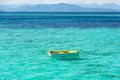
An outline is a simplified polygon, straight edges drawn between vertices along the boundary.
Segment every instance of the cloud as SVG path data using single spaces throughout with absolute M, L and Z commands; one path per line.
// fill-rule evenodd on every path
M 112 3 L 120 3 L 120 0 L 0 0 L 0 4 L 51 4 L 64 3 L 78 4 L 84 3 L 85 4 L 90 4 L 94 3 L 99 4 Z

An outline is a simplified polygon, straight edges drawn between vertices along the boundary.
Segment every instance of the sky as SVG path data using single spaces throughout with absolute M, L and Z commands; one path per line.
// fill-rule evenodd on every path
M 120 0 L 0 0 L 0 4 L 4 5 L 5 4 L 9 4 L 14 5 L 12 4 L 16 5 L 27 4 L 53 4 L 64 3 L 77 4 L 92 4 L 92 3 L 101 5 L 102 4 L 113 3 L 120 4 Z

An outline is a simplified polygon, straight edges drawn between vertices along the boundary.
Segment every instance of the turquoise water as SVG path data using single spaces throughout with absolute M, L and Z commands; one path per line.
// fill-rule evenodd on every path
M 30 16 L 33 18 L 29 18 L 29 17 L 24 15 L 24 17 L 28 17 L 24 19 L 23 20 L 23 15 L 16 17 L 18 18 L 13 17 L 14 14 L 10 15 L 0 15 L 1 19 L 0 20 L 0 80 L 62 80 L 60 79 L 67 80 L 120 80 L 120 34 L 119 17 L 98 17 L 90 17 L 86 16 L 74 17 L 68 16 L 70 17 L 60 17 L 58 16 L 57 18 L 48 16 L 40 17 L 42 16 L 38 17 Z M 79 59 L 56 60 L 54 59 L 49 58 L 47 54 L 49 50 L 72 50 L 75 49 L 81 50 Z

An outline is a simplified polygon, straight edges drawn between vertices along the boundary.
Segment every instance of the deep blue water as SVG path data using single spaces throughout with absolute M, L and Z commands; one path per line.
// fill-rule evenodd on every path
M 0 13 L 0 19 L 2 25 L 4 25 L 0 27 L 5 28 L 38 28 L 36 29 L 41 28 L 49 27 L 58 28 L 70 27 L 81 28 L 89 28 L 102 27 L 115 28 L 119 28 L 120 26 L 119 21 L 120 23 L 120 13 Z M 13 25 L 12 24 L 17 24 L 17 27 Z M 10 23 L 11 25 L 7 25 Z
M 7 12 L 1 12 L 0 15 L 0 65 L 1 63 L 0 70 L 0 79 L 3 80 L 62 80 L 60 79 L 67 80 L 119 80 L 120 78 L 120 57 L 119 59 L 120 53 L 120 13 L 64 13 L 37 13 L 33 12 L 29 13 L 21 13 L 17 12 L 15 13 L 11 12 L 5 13 Z M 78 59 L 52 60 L 54 59 L 49 58 L 47 54 L 49 50 L 73 50 L 76 49 L 81 50 L 80 55 Z

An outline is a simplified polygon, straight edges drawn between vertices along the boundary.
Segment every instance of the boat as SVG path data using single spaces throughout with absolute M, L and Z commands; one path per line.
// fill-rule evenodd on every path
M 49 50 L 48 56 L 54 58 L 75 58 L 79 56 L 79 54 L 80 50 L 67 50 L 57 51 L 51 50 L 50 52 Z

